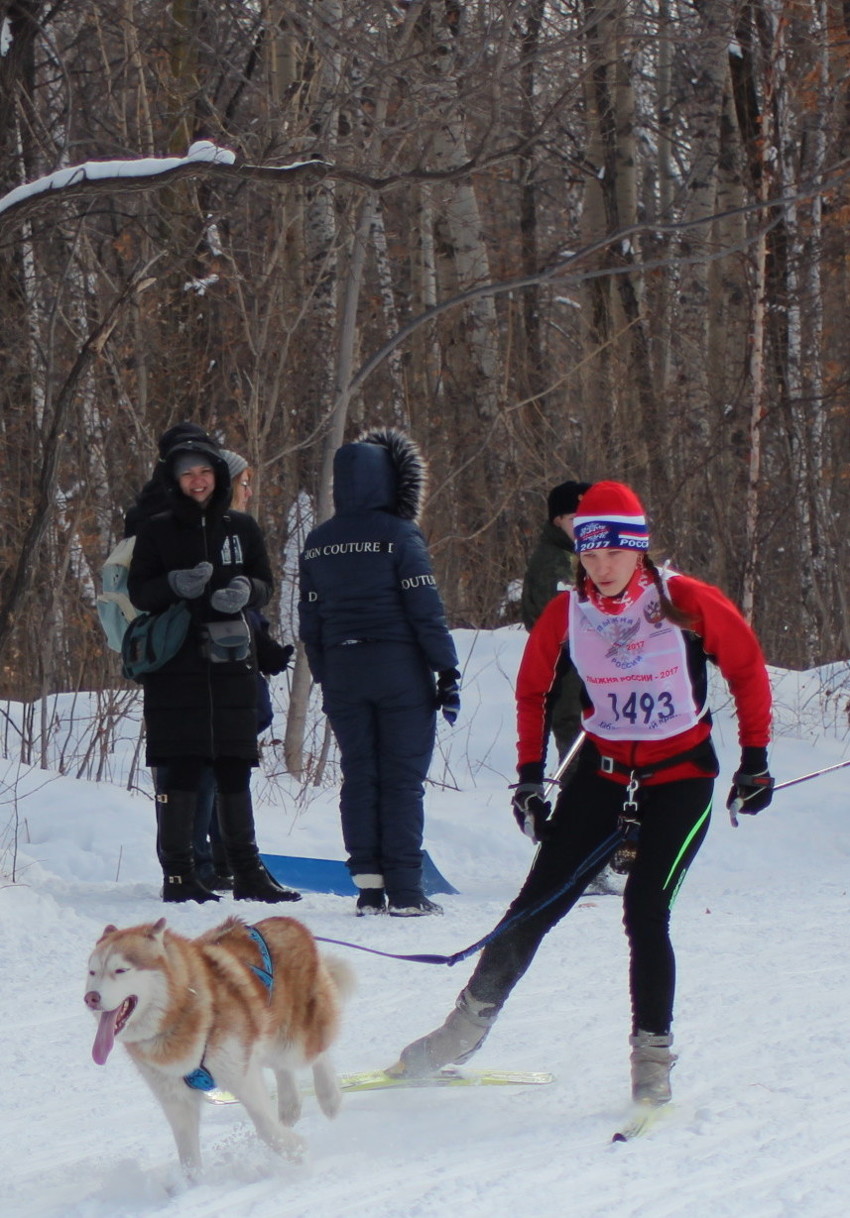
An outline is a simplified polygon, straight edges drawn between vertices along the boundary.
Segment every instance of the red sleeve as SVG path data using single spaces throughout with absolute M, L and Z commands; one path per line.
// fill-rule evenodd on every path
M 559 659 L 568 631 L 568 615 L 569 593 L 564 592 L 555 596 L 546 606 L 529 634 L 518 672 L 516 693 L 518 740 L 518 765 L 540 764 L 539 780 L 542 780 L 546 751 L 546 697 L 553 684 Z
M 668 591 L 673 603 L 693 618 L 695 632 L 700 635 L 706 653 L 714 659 L 730 688 L 737 710 L 739 742 L 741 746 L 766 747 L 770 740 L 772 695 L 764 657 L 756 636 L 737 608 L 718 588 L 687 576 L 673 573 L 668 582 Z

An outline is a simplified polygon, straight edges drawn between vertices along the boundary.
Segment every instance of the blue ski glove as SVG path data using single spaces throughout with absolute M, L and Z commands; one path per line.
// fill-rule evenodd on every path
M 444 718 L 451 727 L 455 724 L 461 707 L 459 682 L 461 673 L 456 669 L 450 669 L 439 672 L 437 684 L 437 706 L 442 712 Z
M 226 587 L 217 590 L 210 596 L 210 604 L 216 611 L 227 614 L 235 614 L 239 612 L 247 605 L 252 590 L 251 581 L 246 577 L 241 575 L 233 578 Z
M 535 843 L 539 843 L 551 835 L 551 825 L 549 821 L 552 806 L 544 798 L 544 787 L 542 783 L 525 782 L 516 785 L 512 799 L 512 811 L 521 831 Z
M 726 804 L 733 825 L 737 825 L 737 815 L 741 813 L 753 815 L 770 806 L 775 782 L 768 769 L 766 748 L 746 746 L 742 749 L 741 765 L 733 777 L 733 785 L 729 793 Z
M 213 572 L 212 564 L 208 562 L 202 562 L 190 569 L 180 569 L 169 572 L 167 578 L 168 584 L 178 597 L 185 599 L 195 599 L 201 596 Z

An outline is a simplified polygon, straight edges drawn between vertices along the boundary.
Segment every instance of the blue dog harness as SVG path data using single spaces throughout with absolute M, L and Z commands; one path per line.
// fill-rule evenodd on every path
M 269 1001 L 271 997 L 273 988 L 273 965 L 268 946 L 263 936 L 256 927 L 248 927 L 248 934 L 256 944 L 259 950 L 264 967 L 250 966 L 251 970 L 257 975 L 268 991 Z
M 267 990 L 270 1002 L 274 983 L 272 958 L 267 943 L 262 935 L 256 927 L 247 927 L 250 938 L 255 942 L 260 953 L 263 967 L 249 965 L 250 969 L 261 981 Z M 183 1081 L 191 1088 L 200 1091 L 207 1092 L 216 1089 L 216 1082 L 209 1070 L 203 1064 L 204 1051 L 200 1066 L 183 1077 Z

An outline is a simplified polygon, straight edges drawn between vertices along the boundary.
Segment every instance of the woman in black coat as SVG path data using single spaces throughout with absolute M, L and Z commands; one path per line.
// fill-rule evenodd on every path
M 179 440 L 163 458 L 162 478 L 171 507 L 140 524 L 127 583 L 132 604 L 141 611 L 159 613 L 182 598 L 193 615 L 186 639 L 176 657 L 143 678 L 147 765 L 158 768 L 158 850 L 164 871 L 163 899 L 169 901 L 218 899 L 195 877 L 192 838 L 198 787 L 203 767 L 212 763 L 216 779 L 218 812 L 222 837 L 234 874 L 234 897 L 274 902 L 299 899 L 299 894 L 277 884 L 261 864 L 256 844 L 250 789 L 251 768 L 258 764 L 257 725 L 257 668 L 252 635 L 244 611 L 263 607 L 271 595 L 273 583 L 261 530 L 252 516 L 228 510 L 231 488 L 228 466 L 214 440 Z

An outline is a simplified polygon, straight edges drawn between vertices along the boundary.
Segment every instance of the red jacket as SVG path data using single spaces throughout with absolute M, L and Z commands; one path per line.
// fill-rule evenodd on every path
M 714 660 L 728 683 L 737 709 L 740 746 L 767 747 L 771 733 L 771 689 L 759 641 L 734 604 L 718 588 L 687 576 L 672 574 L 666 588 L 672 603 L 690 616 L 693 626 L 685 632 L 688 642 L 689 672 L 698 705 L 704 696 L 706 659 Z M 563 592 L 549 602 L 529 635 L 517 678 L 518 766 L 526 781 L 542 780 L 547 744 L 547 696 L 555 681 L 559 662 L 568 644 L 569 599 L 574 592 Z M 712 727 L 708 712 L 696 726 L 665 740 L 631 741 L 626 738 L 601 740 L 589 733 L 588 738 L 606 755 L 627 766 L 639 769 L 684 752 L 708 739 Z M 669 766 L 643 781 L 648 785 L 706 774 L 706 769 L 689 761 Z M 611 774 L 612 779 L 626 783 L 626 775 Z M 586 688 L 582 686 L 583 701 L 590 703 Z M 604 609 L 605 597 L 596 602 Z

